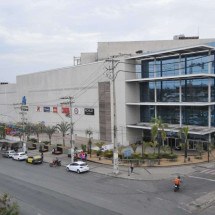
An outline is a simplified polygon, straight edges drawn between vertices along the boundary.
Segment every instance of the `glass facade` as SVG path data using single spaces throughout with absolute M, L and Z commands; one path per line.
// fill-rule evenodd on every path
M 157 101 L 160 102 L 179 102 L 179 91 L 180 81 L 176 80 L 174 81 L 160 81 L 156 83 L 157 93 Z
M 159 80 L 140 83 L 140 102 L 176 102 L 180 102 L 180 91 L 181 93 L 181 102 L 193 102 L 191 103 L 200 102 L 208 102 L 211 96 L 211 102 L 215 102 L 215 78 L 211 77 L 210 78 L 206 77 L 202 78 L 196 77 L 186 77 L 172 80 L 172 76 L 198 74 L 209 74 L 209 63 L 211 63 L 211 73 L 215 75 L 215 57 L 214 52 L 210 57 L 207 53 L 197 54 L 182 56 L 180 61 L 179 57 L 168 58 L 156 60 L 143 60 L 141 64 L 141 77 L 143 78 L 166 77 L 171 76 L 171 80 Z M 180 106 L 161 106 L 157 105 L 157 107 L 144 105 L 140 107 L 140 117 L 141 122 L 150 122 L 155 115 L 155 110 L 158 116 L 160 116 L 165 123 L 176 124 L 180 124 Z M 189 125 L 208 126 L 209 108 L 208 106 L 182 106 L 182 125 Z M 215 126 L 215 106 L 212 106 L 211 111 L 211 126 Z M 211 92 L 210 97 L 208 92 Z M 154 72 L 156 69 L 156 75 Z M 154 98 L 156 94 L 157 98 Z M 209 89 L 210 84 L 211 88 Z
M 155 107 L 153 106 L 140 106 L 140 121 L 143 122 L 151 122 L 151 119 L 155 117 Z
M 215 74 L 214 61 L 215 54 L 214 56 L 214 54 L 210 56 L 209 57 L 207 53 L 205 54 L 198 54 L 187 56 L 181 56 L 181 62 L 178 56 L 176 59 L 176 57 L 169 59 L 156 60 L 156 61 L 152 60 L 142 61 L 142 78 L 143 78 L 164 77 L 182 75 L 187 74 L 196 74 L 209 73 L 208 66 L 211 61 L 212 63 L 212 73 Z M 154 71 L 154 70 L 156 70 L 156 75 Z
M 207 102 L 208 100 L 208 79 L 190 79 L 188 80 L 183 80 L 181 81 L 182 93 L 182 101 L 185 102 Z
M 155 83 L 153 82 L 144 82 L 140 84 L 140 101 L 143 102 L 154 102 L 155 100 L 154 95 Z
M 183 107 L 182 110 L 182 123 L 185 125 L 193 125 L 204 126 L 208 126 L 208 108 L 207 106 L 201 107 L 190 106 L 188 107 Z
M 171 106 L 158 106 L 157 109 L 157 116 L 160 117 L 161 117 L 162 121 L 165 123 L 175 124 L 179 124 L 180 116 L 180 112 L 179 107 Z

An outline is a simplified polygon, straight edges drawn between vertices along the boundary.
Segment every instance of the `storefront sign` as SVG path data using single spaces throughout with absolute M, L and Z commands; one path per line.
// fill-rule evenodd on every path
M 92 108 L 85 108 L 84 111 L 85 115 L 94 115 L 94 109 Z
M 50 107 L 43 107 L 44 112 L 50 112 Z

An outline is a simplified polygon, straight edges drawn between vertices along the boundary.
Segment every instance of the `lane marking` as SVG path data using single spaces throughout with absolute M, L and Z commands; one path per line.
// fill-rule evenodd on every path
M 164 199 L 157 197 L 155 198 L 162 201 L 164 200 Z
M 178 206 L 178 208 L 183 210 L 186 211 L 186 212 L 191 214 L 192 212 L 180 206 Z
M 136 191 L 141 193 L 145 193 L 146 192 L 138 189 Z
M 210 174 L 215 172 L 215 170 L 205 170 L 207 171 L 204 170 L 202 171 L 201 172 L 201 173 Z
M 214 179 L 210 179 L 201 177 L 193 176 L 189 176 L 190 178 L 194 178 L 203 180 L 207 180 L 210 181 L 215 182 L 215 180 Z

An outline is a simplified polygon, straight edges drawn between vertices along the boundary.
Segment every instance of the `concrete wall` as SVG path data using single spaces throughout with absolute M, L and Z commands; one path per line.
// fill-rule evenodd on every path
M 81 64 L 86 64 L 90 63 L 95 62 L 98 60 L 97 53 L 98 52 L 94 52 L 92 53 L 81 53 Z
M 188 46 L 196 45 L 215 41 L 215 39 L 193 39 L 189 40 L 167 40 L 149 41 L 145 41 L 115 42 L 99 42 L 98 45 L 98 60 L 102 60 L 107 58 L 110 56 L 118 55 L 121 54 L 136 55 L 136 51 L 141 50 L 145 52 L 150 51 L 148 52 L 152 52 L 164 50 L 178 48 Z
M 18 122 L 19 120 L 19 110 L 17 109 L 15 109 L 15 107 L 14 103 L 21 102 L 21 98 L 20 100 L 18 100 L 17 93 L 17 88 L 16 84 L 6 84 L 4 85 L 0 85 L 0 122 Z
M 93 136 L 95 140 L 99 138 L 98 93 L 98 81 L 104 81 L 108 79 L 103 74 L 103 62 L 99 62 L 86 65 L 82 65 L 74 67 L 65 68 L 42 72 L 26 75 L 18 76 L 17 81 L 18 97 L 21 98 L 25 95 L 27 99 L 27 105 L 29 106 L 29 110 L 26 116 L 29 122 L 37 123 L 43 121 L 44 121 L 46 125 L 55 125 L 60 122 L 65 121 L 69 122 L 70 119 L 61 113 L 61 103 L 66 101 L 59 98 L 66 96 L 74 96 L 74 100 L 73 107 L 79 108 L 81 114 L 73 114 L 74 130 L 74 134 L 85 136 L 85 129 L 91 128 L 94 132 Z M 48 112 L 43 112 L 43 106 L 58 106 L 58 113 Z M 95 115 L 93 116 L 84 115 L 84 108 L 88 108 L 90 107 L 95 109 Z M 38 113 L 36 110 L 39 105 L 42 111 Z

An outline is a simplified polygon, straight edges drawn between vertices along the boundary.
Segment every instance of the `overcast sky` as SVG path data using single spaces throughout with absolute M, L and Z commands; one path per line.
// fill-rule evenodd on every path
M 174 35 L 183 34 L 187 36 L 191 36 L 199 34 L 200 38 L 215 38 L 215 0 L 0 0 L 0 82 L 5 82 L 16 83 L 16 75 L 20 75 L 73 65 L 73 56 L 80 56 L 80 52 L 96 52 L 97 46 L 97 42 L 114 41 L 135 41 L 172 39 Z

